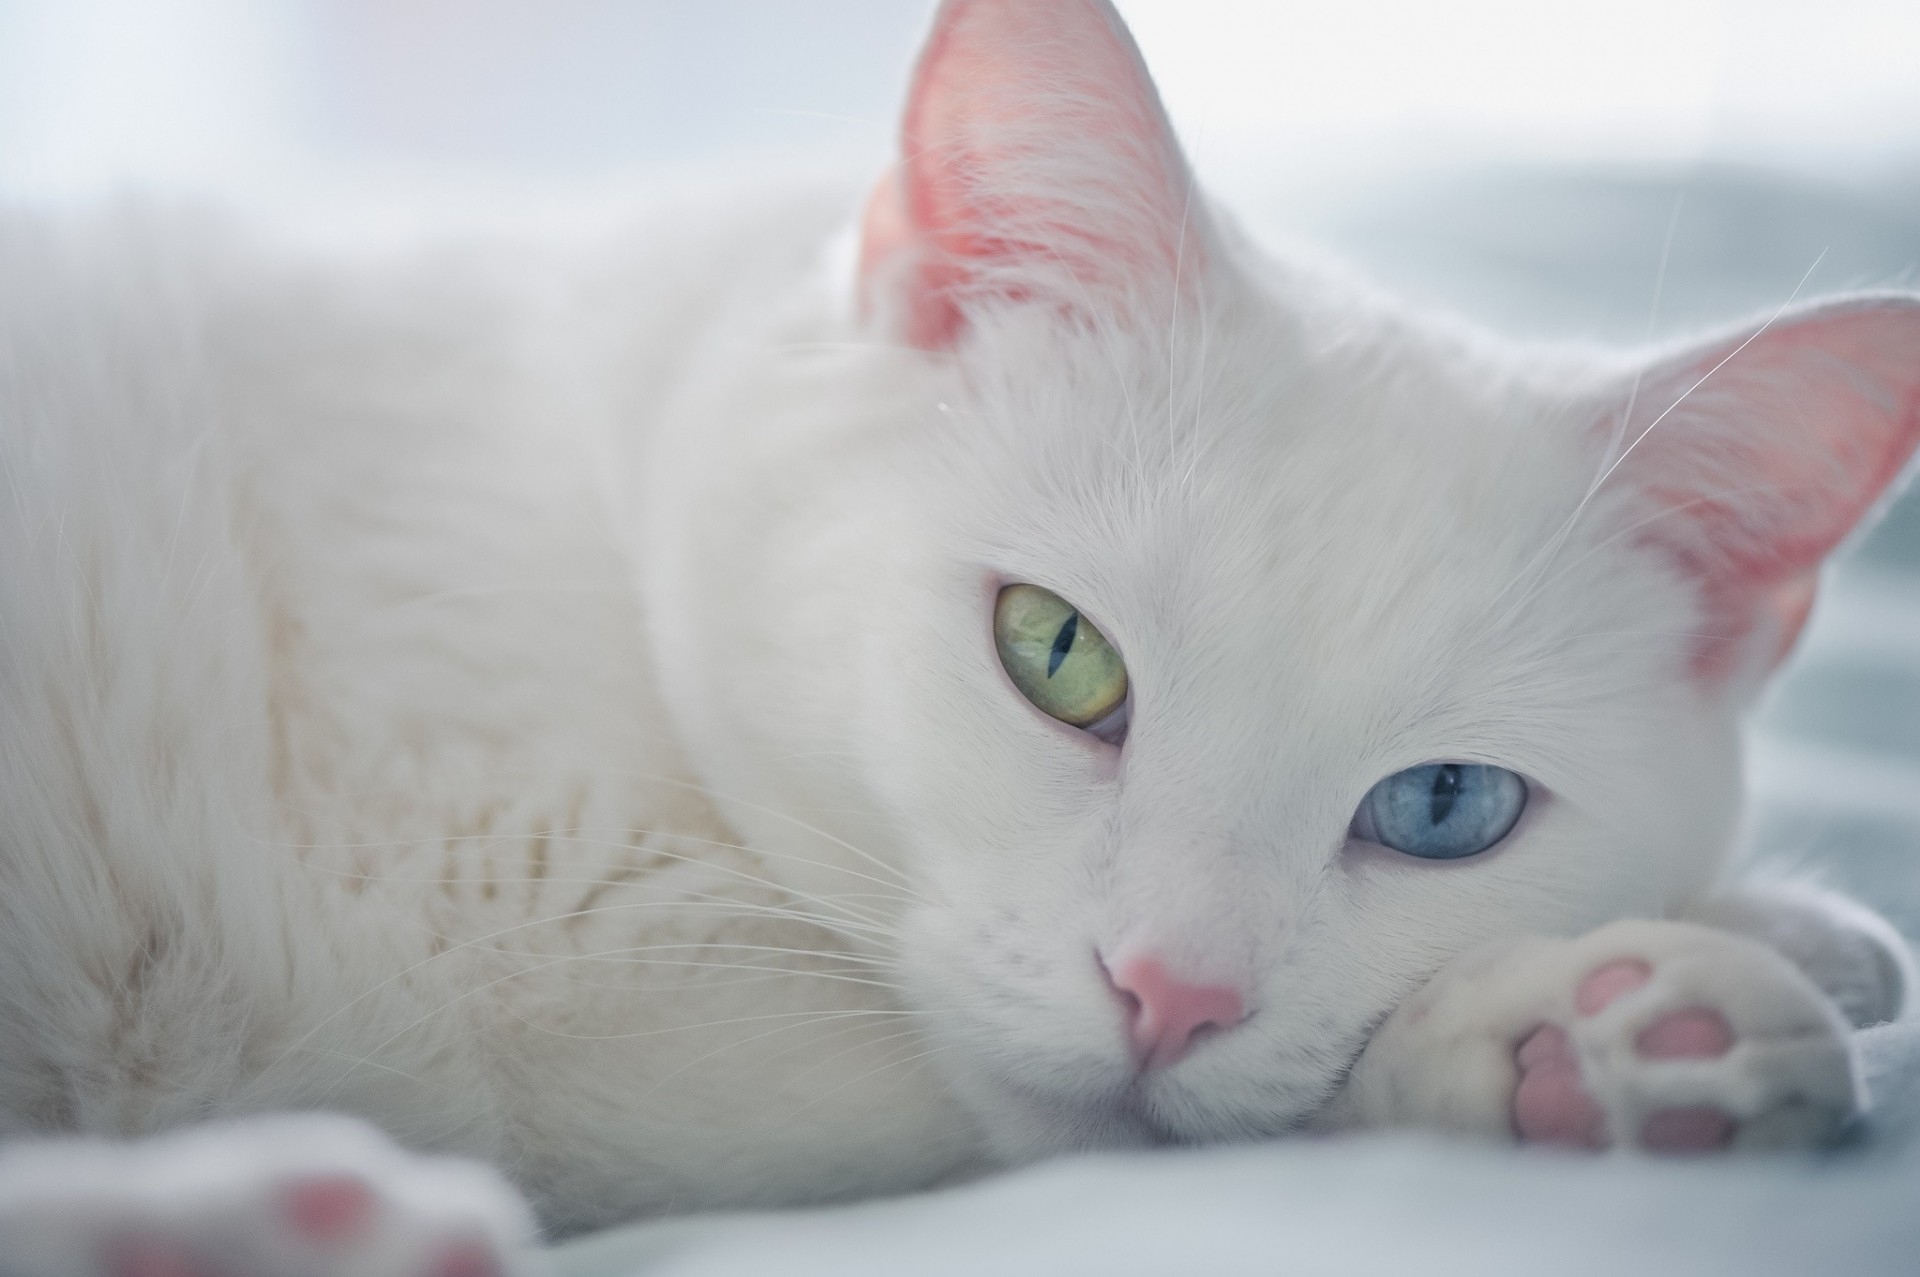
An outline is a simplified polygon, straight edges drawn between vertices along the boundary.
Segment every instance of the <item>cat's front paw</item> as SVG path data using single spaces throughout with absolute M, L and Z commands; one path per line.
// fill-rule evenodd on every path
M 1761 944 L 1708 929 L 1665 923 L 1618 923 L 1566 945 L 1565 960 L 1579 971 L 1568 1004 L 1558 997 L 1516 1047 L 1512 1127 L 1521 1140 L 1591 1147 L 1636 1147 L 1660 1151 L 1703 1151 L 1729 1147 L 1806 1147 L 1826 1142 L 1839 1133 L 1858 1111 L 1860 1094 L 1845 1021 L 1834 1006 L 1797 969 Z
M 0 1151 L 0 1277 L 505 1277 L 526 1272 L 524 1253 L 535 1231 L 522 1200 L 491 1171 L 473 1163 L 405 1154 L 363 1123 L 331 1116 L 241 1120 L 132 1145 L 72 1140 L 15 1144 Z
M 1361 1125 L 1434 1125 L 1527 1142 L 1667 1151 L 1812 1147 L 1831 1141 L 1857 1116 L 1864 1100 L 1846 1022 L 1837 1009 L 1793 964 L 1758 942 L 1690 924 L 1628 920 L 1569 941 L 1530 939 L 1470 956 L 1448 968 L 1387 1021 L 1356 1065 L 1346 1106 Z

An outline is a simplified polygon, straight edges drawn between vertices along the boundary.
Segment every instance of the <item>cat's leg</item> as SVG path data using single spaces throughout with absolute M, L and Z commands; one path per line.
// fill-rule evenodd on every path
M 0 1277 L 500 1277 L 528 1273 L 534 1229 L 528 1207 L 495 1173 L 475 1163 L 409 1155 L 360 1121 L 311 1115 L 254 1119 L 196 1128 L 177 1135 L 131 1144 L 76 1139 L 12 1144 L 0 1151 Z
M 1793 961 L 1837 1006 L 1857 1029 L 1895 1020 L 1902 1014 L 1916 978 L 1913 956 L 1905 939 L 1880 915 L 1846 897 L 1805 884 L 1782 882 L 1740 886 L 1708 899 L 1687 913 L 1688 919 L 1761 941 Z
M 1817 1146 L 1834 1138 L 1858 1115 L 1863 1098 L 1846 1019 L 1805 973 L 1772 948 L 1753 939 L 1690 923 L 1623 920 L 1573 940 L 1530 938 L 1498 944 L 1457 959 L 1389 1016 L 1360 1055 L 1340 1092 L 1315 1123 L 1322 1129 L 1417 1127 L 1444 1129 L 1502 1140 L 1673 1151 Z

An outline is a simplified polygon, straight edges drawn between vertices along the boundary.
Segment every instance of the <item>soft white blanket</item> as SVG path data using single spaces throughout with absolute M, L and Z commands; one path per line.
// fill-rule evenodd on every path
M 1193 1274 L 1381 1277 L 1516 1274 L 1592 1277 L 1813 1275 L 1912 1277 L 1920 1271 L 1920 1150 L 1909 1138 L 1920 1122 L 1920 1023 L 1909 1021 L 1865 1036 L 1877 1114 L 1855 1146 L 1821 1159 L 1652 1160 L 1626 1156 L 1591 1158 L 1459 1146 L 1409 1137 L 1283 1142 L 1265 1146 L 1073 1160 L 946 1192 L 834 1210 L 672 1220 L 616 1231 L 560 1248 L 555 1257 L 560 1277 L 818 1277 L 1148 1275 Z

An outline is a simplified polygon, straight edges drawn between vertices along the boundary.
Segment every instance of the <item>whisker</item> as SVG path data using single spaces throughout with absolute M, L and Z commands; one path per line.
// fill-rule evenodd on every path
M 882 958 L 842 951 L 809 949 L 726 941 L 685 941 L 624 947 L 620 949 L 597 951 L 589 955 L 554 953 L 525 949 L 496 949 L 491 951 L 507 957 L 552 958 L 581 962 L 622 963 L 648 961 L 630 955 L 664 952 L 715 950 L 746 953 L 801 957 L 849 963 L 859 967 L 888 970 L 892 965 Z M 814 973 L 819 968 L 775 968 L 788 973 Z M 705 964 L 738 969 L 737 964 Z
M 511 1017 L 531 1030 L 547 1036 L 566 1040 L 604 1042 L 629 1040 L 672 1033 L 712 1029 L 782 1017 L 771 1015 L 738 1017 L 689 1025 L 676 1025 L 665 1028 L 624 1033 L 594 1034 L 573 1033 L 538 1024 L 517 1013 L 510 1012 Z M 847 1009 L 798 1013 L 781 1013 L 782 1016 L 803 1014 L 811 1017 L 804 1024 L 824 1023 L 840 1020 L 858 1021 L 847 1028 L 856 1028 L 875 1017 L 896 1017 L 906 1013 L 890 1010 Z M 803 1023 L 784 1027 L 804 1027 Z
M 453 943 L 450 947 L 401 968 L 356 995 L 317 1022 L 286 1048 L 271 1063 L 276 1064 L 301 1048 L 330 1023 L 380 991 L 415 973 L 426 966 L 458 952 L 469 951 L 507 935 L 586 914 L 636 908 L 645 905 L 683 908 L 707 902 L 674 900 L 603 906 L 591 911 L 547 916 L 513 925 L 467 940 Z M 495 980 L 465 991 L 456 998 L 455 1003 L 495 986 L 501 981 Z M 502 978 L 516 978 L 543 968 L 549 963 Z M 794 917 L 790 911 L 768 910 L 776 916 Z M 395 1035 L 379 1045 L 383 1048 L 395 1039 Z M 417 1026 L 417 1021 L 400 1031 L 406 1032 Z M 757 912 L 748 908 L 742 912 Z
M 407 1034 L 413 1031 L 431 1019 L 448 1011 L 478 994 L 489 991 L 506 983 L 573 960 L 574 955 L 568 955 L 514 971 L 487 981 L 461 992 L 424 1015 L 418 1016 L 384 1038 L 356 1063 L 375 1064 L 374 1057 Z M 638 1037 L 651 1036 L 672 1032 L 690 1031 L 693 1026 L 673 1025 L 659 1029 L 639 1031 L 624 1036 Z M 287 1058 L 302 1046 L 313 1030 L 285 1049 L 275 1060 L 275 1064 Z M 768 1013 L 767 1018 L 804 1014 L 808 1015 L 837 1014 L 810 1011 L 789 1013 Z M 320 1097 L 324 1103 L 346 1080 L 344 1074 L 333 1088 Z M 722 1021 L 700 1027 L 719 1027 L 733 1021 Z M 782 974 L 812 974 L 797 969 Z M 895 1014 L 899 1012 L 889 1011 L 875 1013 Z M 381 985 L 391 983 L 391 977 Z
M 718 963 L 691 959 L 683 960 L 659 958 L 621 957 L 614 954 L 600 954 L 593 961 L 611 964 L 681 969 L 700 969 L 733 972 L 754 972 L 785 976 L 802 976 L 883 989 L 894 992 L 900 991 L 901 986 L 894 982 L 806 967 L 783 967 L 746 963 Z M 574 955 L 555 955 L 548 961 L 508 978 L 537 971 L 555 963 L 569 963 L 577 960 Z M 535 954 L 517 954 L 513 956 L 544 956 Z
M 616 982 L 591 978 L 588 974 L 571 969 L 578 965 L 599 961 L 618 963 L 617 959 L 575 958 L 565 959 L 569 969 L 559 976 L 571 990 L 591 990 L 631 996 L 636 992 L 632 982 Z M 766 973 L 750 970 L 731 974 L 726 978 L 702 977 L 698 985 L 703 992 L 713 992 L 772 984 L 782 976 L 806 972 L 784 969 L 768 969 L 778 973 Z M 733 970 L 723 964 L 715 964 L 712 969 L 717 972 Z
M 1808 268 L 1787 299 L 1764 323 L 1730 352 L 1715 363 L 1649 424 L 1606 469 L 1591 487 L 1589 496 L 1600 487 L 1656 428 L 1690 396 L 1775 324 L 1791 306 L 1824 258 L 1828 250 L 1823 249 L 1812 265 Z M 1577 519 L 1586 502 L 1584 498 L 1571 517 Z
M 385 617 L 402 614 L 412 609 L 430 607 L 467 599 L 519 594 L 565 594 L 621 596 L 627 589 L 618 583 L 577 582 L 536 582 L 498 582 L 443 589 L 406 598 L 380 608 L 376 614 Z
M 1534 597 L 1573 570 L 1593 555 L 1660 520 L 1681 514 L 1691 509 L 1726 498 L 1780 490 L 1778 485 L 1757 484 L 1740 487 L 1728 487 L 1701 494 L 1686 501 L 1663 507 L 1593 542 L 1551 576 L 1537 581 L 1515 606 L 1522 607 Z
M 1727 354 L 1717 361 L 1664 410 L 1658 414 L 1594 480 L 1554 537 L 1550 539 L 1546 564 L 1550 564 L 1599 490 L 1647 437 L 1717 372 L 1724 367 L 1767 331 L 1786 313 L 1826 256 L 1828 250 L 1823 249 L 1798 282 L 1788 297 L 1765 322 Z M 1517 612 L 1517 607 L 1509 607 L 1496 624 L 1496 628 L 1503 628 Z M 1638 381 L 1634 392 L 1637 398 Z
M 759 1053 L 755 1061 L 762 1066 L 777 1065 L 804 1051 L 820 1048 L 851 1035 L 869 1031 L 876 1026 L 872 1020 L 855 1020 L 851 1019 L 805 1038 Z M 794 1078 L 803 1077 L 812 1070 L 810 1066 L 797 1073 L 785 1075 Z M 887 1035 L 883 1040 L 887 1040 L 896 1035 Z
M 810 339 L 769 344 L 766 349 L 773 351 L 804 352 L 879 352 L 925 359 L 925 352 L 916 347 L 903 343 L 850 339 Z
M 684 909 L 725 911 L 726 916 L 759 917 L 806 923 L 831 931 L 865 933 L 884 939 L 896 940 L 900 937 L 894 929 L 827 916 L 705 893 L 686 893 L 669 899 L 613 903 L 545 915 L 490 934 L 484 941 L 532 927 L 596 917 L 609 914 L 650 910 L 672 911 Z
M 726 795 L 700 784 L 677 778 L 645 773 L 626 773 L 634 779 L 649 779 L 662 784 L 686 789 L 787 822 L 795 827 L 819 837 L 856 855 L 881 871 L 898 879 L 901 886 L 911 890 L 911 884 L 899 869 L 871 853 L 790 814 L 733 796 Z
M 723 1045 L 684 1063 L 655 1081 L 646 1093 L 650 1097 L 661 1088 L 689 1069 L 713 1059 L 727 1052 L 806 1025 L 804 1024 L 789 1024 L 770 1029 L 740 1041 Z M 887 1014 L 901 1014 L 897 1010 Z
M 570 828 L 550 828 L 508 832 L 459 835 L 455 837 L 477 843 L 515 842 L 536 839 L 562 840 L 588 846 L 637 848 L 631 839 L 655 837 L 688 842 L 717 849 L 738 851 L 759 858 L 786 861 L 850 876 L 896 892 L 906 889 L 907 894 L 888 897 L 899 901 L 919 898 L 905 882 L 888 881 L 845 866 L 674 830 L 608 826 L 606 833 L 596 834 L 593 826 Z M 410 849 L 426 845 L 426 840 L 395 839 L 347 842 L 311 843 L 258 839 L 258 845 L 304 851 Z M 708 861 L 659 848 L 647 848 L 648 855 L 725 868 Z M 791 891 L 789 886 L 764 879 L 761 884 Z
M 851 1086 L 855 1085 L 890 1069 L 909 1065 L 926 1059 L 950 1048 L 951 1043 L 936 1043 L 916 1053 L 886 1061 L 880 1065 L 848 1079 L 811 1099 L 794 1110 L 789 1116 L 789 1120 L 797 1118 L 809 1109 Z
M 791 814 L 735 796 L 683 777 L 626 768 L 607 769 L 604 774 L 624 779 L 645 781 L 698 794 L 722 803 L 727 803 L 763 814 L 818 837 L 853 854 L 890 878 L 889 884 L 913 894 L 912 882 L 899 868 L 874 854 Z M 815 866 L 850 873 L 856 871 L 801 857 L 785 857 Z M 735 846 L 672 831 L 642 831 L 642 833 L 658 832 L 662 835 L 715 843 L 722 846 Z M 738 847 L 750 854 L 773 856 L 779 854 L 752 848 Z M 318 813 L 304 813 L 310 818 L 318 818 Z
M 833 897 L 823 897 L 732 866 L 652 847 L 647 853 L 651 858 L 668 860 L 704 868 L 752 886 L 763 887 L 834 912 L 831 919 L 817 918 L 823 925 L 857 927 L 892 935 L 894 930 L 883 919 L 849 905 L 846 901 L 873 900 L 905 904 L 905 897 L 875 893 L 846 893 Z M 551 884 L 615 888 L 638 885 L 641 878 L 569 878 L 550 875 L 506 878 L 478 874 L 470 876 L 450 876 L 378 877 L 378 881 L 401 884 L 454 886 L 469 883 L 482 883 L 497 886 L 535 886 Z M 475 841 L 520 841 L 532 836 L 599 846 L 632 846 L 624 841 L 576 839 L 559 832 L 530 835 L 473 835 Z M 342 878 L 363 879 L 370 875 L 360 869 L 338 869 L 303 861 L 303 867 Z M 710 895 L 682 891 L 675 899 L 716 899 Z M 733 844 L 695 839 L 711 845 L 759 854 Z M 846 871 L 885 888 L 892 885 L 853 871 Z M 386 845 L 414 848 L 423 845 L 400 842 Z M 589 911 L 575 911 L 557 916 L 582 916 Z M 312 850 L 324 850 L 328 847 L 316 844 Z M 270 846 L 288 846 L 293 844 L 263 843 Z
M 812 1062 L 788 1076 L 795 1080 L 803 1079 L 817 1071 L 827 1067 L 851 1054 L 892 1041 L 909 1037 L 925 1040 L 924 1030 L 916 1025 L 901 1030 L 857 1042 L 821 1059 Z
M 1178 455 L 1176 375 L 1178 366 L 1178 322 L 1181 310 L 1180 291 L 1182 286 L 1188 225 L 1191 217 L 1196 178 L 1193 169 L 1188 165 L 1182 199 L 1182 206 L 1176 238 L 1172 296 L 1170 300 L 1167 342 L 1168 346 L 1166 394 L 1167 402 L 1167 455 L 1170 466 Z
M 1651 343 L 1657 322 L 1673 243 L 1684 202 L 1685 192 L 1683 187 L 1679 192 L 1669 218 L 1658 261 L 1643 339 L 1643 343 Z M 1627 424 L 1632 420 L 1643 384 L 1646 369 L 1643 362 L 1636 369 L 1625 409 L 1609 432 L 1608 457 L 1624 441 Z M 1557 541 L 1549 537 L 1549 542 L 1541 547 L 1490 602 L 1489 606 L 1498 602 L 1531 571 L 1543 552 L 1550 554 Z M 1588 490 L 1589 497 L 1600 480 L 1596 478 Z
M 887 959 L 850 951 L 809 949 L 728 941 L 676 941 L 595 952 L 590 955 L 573 955 L 577 958 L 598 961 L 613 960 L 630 953 L 715 949 L 837 960 L 872 966 L 891 966 Z M 500 950 L 506 953 L 527 953 L 519 950 Z M 539 954 L 530 956 L 560 956 Z

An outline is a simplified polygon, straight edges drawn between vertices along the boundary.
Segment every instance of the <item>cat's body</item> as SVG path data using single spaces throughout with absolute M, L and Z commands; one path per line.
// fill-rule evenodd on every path
M 1862 1023 L 1898 1011 L 1907 967 L 1897 936 L 1862 911 L 1816 896 L 1728 897 L 1720 878 L 1739 820 L 1738 712 L 1803 620 L 1813 568 L 1900 469 L 1920 421 L 1920 310 L 1898 296 L 1842 303 L 1650 362 L 1512 349 L 1399 307 L 1316 265 L 1265 260 L 1201 207 L 1115 18 L 1085 0 L 949 4 L 909 111 L 909 135 L 959 149 L 951 172 L 913 154 L 867 210 L 857 266 L 834 247 L 851 202 L 798 189 L 676 210 L 589 252 L 504 247 L 355 262 L 274 252 L 168 215 L 0 225 L 0 452 L 8 482 L 0 534 L 0 1131 L 142 1134 L 211 1117 L 323 1107 L 367 1116 L 407 1143 L 491 1160 L 566 1227 L 685 1207 L 820 1200 L 905 1188 L 1063 1148 L 1254 1138 L 1318 1126 L 1417 1124 L 1550 1138 L 1515 1090 L 1514 1045 L 1543 1024 L 1568 1023 L 1603 1112 L 1573 1142 L 1634 1142 L 1650 1113 L 1708 1103 L 1730 1109 L 1753 1144 L 1817 1140 L 1856 1107 L 1836 998 Z M 995 595 L 1029 581 L 1085 607 L 1128 664 L 1121 726 L 1103 737 L 1035 712 L 995 658 Z M 1351 833 L 1355 806 L 1381 778 L 1437 760 L 1512 768 L 1532 796 L 1502 845 L 1459 861 L 1418 860 Z M 1593 1042 L 1673 1020 L 1693 1057 L 1784 1034 L 1804 1062 L 1680 1091 Z M 1435 980 L 1424 1010 L 1392 1013 L 1459 954 L 1528 936 L 1576 938 L 1613 919 L 1689 917 L 1780 942 L 1816 983 L 1754 944 L 1687 928 L 1603 932 L 1502 973 Z M 1812 403 L 1835 424 L 1793 434 Z
M 488 244 L 469 253 L 267 255 L 188 216 L 124 213 L 84 227 L 9 226 L 10 469 L 19 499 L 7 539 L 9 681 L 5 968 L 35 976 L 11 986 L 0 1055 L 9 1134 L 62 1128 L 133 1134 L 237 1112 L 323 1107 L 364 1114 L 418 1142 L 529 1169 L 554 1188 L 554 1209 L 606 1220 L 680 1204 L 775 1201 L 924 1181 L 966 1160 L 972 1136 L 918 1069 L 852 1089 L 838 1084 L 895 1056 L 904 1024 L 866 966 L 783 954 L 848 942 L 779 913 L 820 911 L 769 885 L 795 879 L 780 858 L 818 854 L 785 828 L 751 844 L 715 810 L 663 704 L 642 582 L 651 435 L 712 361 L 766 340 L 836 341 L 823 286 L 825 245 L 848 206 L 799 190 L 715 232 L 720 197 L 654 220 L 629 262 Z M 132 393 L 79 401 L 102 366 Z M 779 977 L 782 966 L 827 968 L 828 978 Z M 898 889 L 842 875 L 838 891 Z M 804 1012 L 873 1011 L 804 1025 Z M 590 1176 L 570 1169 L 599 1146 Z

